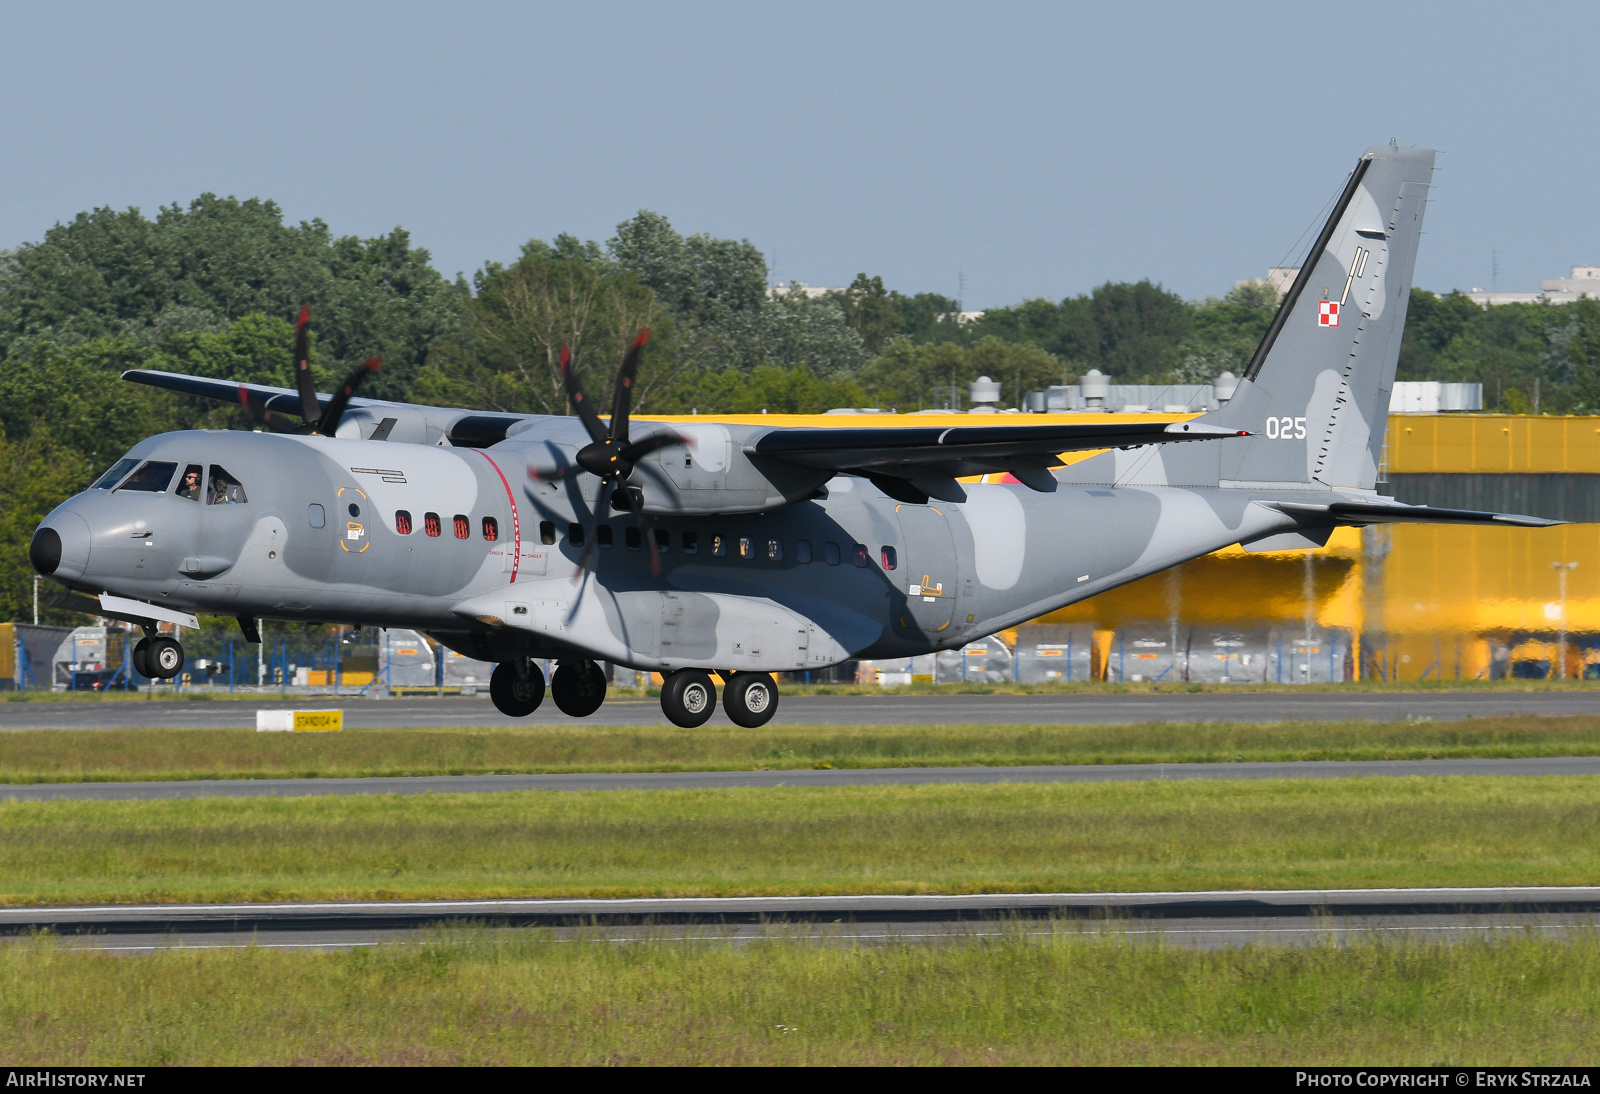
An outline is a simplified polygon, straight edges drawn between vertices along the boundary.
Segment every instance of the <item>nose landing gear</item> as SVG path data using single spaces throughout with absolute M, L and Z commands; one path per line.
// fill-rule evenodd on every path
M 604 673 L 593 660 L 563 660 L 559 662 L 551 680 L 551 695 L 558 709 L 569 716 L 580 718 L 594 714 L 603 703 L 607 689 L 607 681 Z
M 526 658 L 497 664 L 491 675 L 490 686 L 491 699 L 500 711 L 510 717 L 526 717 L 537 709 L 544 698 L 546 687 L 544 676 L 539 666 Z

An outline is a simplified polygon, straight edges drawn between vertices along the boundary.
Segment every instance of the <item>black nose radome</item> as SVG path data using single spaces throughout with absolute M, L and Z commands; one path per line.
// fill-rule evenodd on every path
M 42 527 L 36 531 L 29 548 L 30 561 L 38 573 L 44 576 L 51 576 L 60 564 L 62 552 L 62 541 L 56 530 L 49 527 Z

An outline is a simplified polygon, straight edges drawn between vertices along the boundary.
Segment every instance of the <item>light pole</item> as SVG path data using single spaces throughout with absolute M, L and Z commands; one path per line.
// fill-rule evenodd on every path
M 1559 586 L 1559 623 L 1557 653 L 1557 679 L 1566 679 L 1566 650 L 1567 624 L 1566 608 L 1568 575 L 1569 571 L 1577 569 L 1578 561 L 1561 562 L 1557 561 L 1550 564 L 1552 569 L 1557 570 Z

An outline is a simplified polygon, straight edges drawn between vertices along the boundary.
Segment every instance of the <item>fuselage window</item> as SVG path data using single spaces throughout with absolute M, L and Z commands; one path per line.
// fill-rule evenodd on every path
M 424 516 L 424 530 L 426 535 L 430 537 L 440 537 L 442 529 L 441 520 L 437 513 L 427 512 Z
M 781 561 L 784 556 L 783 545 L 781 540 L 777 539 L 768 539 L 766 542 L 766 556 L 769 561 Z
M 165 492 L 177 468 L 176 462 L 150 461 L 142 465 L 119 489 L 149 492 Z
M 664 529 L 654 529 L 653 535 L 658 553 L 667 553 L 670 548 L 670 533 Z
M 885 545 L 881 547 L 880 554 L 882 568 L 887 571 L 891 571 L 897 568 L 897 552 L 895 546 Z
M 412 517 L 408 510 L 397 510 L 395 516 L 395 524 L 397 533 L 401 535 L 410 535 L 413 530 L 413 526 Z
M 207 504 L 244 504 L 247 499 L 241 483 L 218 465 L 210 465 L 210 480 L 207 486 Z
M 601 524 L 597 526 L 597 545 L 602 548 L 609 549 L 613 546 L 613 536 L 612 527 L 608 524 Z
M 840 548 L 837 543 L 829 541 L 824 543 L 824 560 L 827 565 L 836 566 L 840 564 L 841 558 Z
M 696 554 L 698 551 L 698 534 L 694 531 L 684 531 L 681 536 L 682 548 L 686 554 Z
M 316 528 L 324 528 L 326 523 L 326 515 L 324 507 L 318 503 L 311 503 L 308 507 L 308 520 L 311 527 Z M 406 519 L 409 526 L 409 515 Z
M 753 559 L 755 556 L 755 549 L 751 537 L 740 537 L 738 543 L 738 553 L 740 558 L 745 559 Z
M 482 532 L 484 540 L 493 542 L 498 540 L 498 523 L 496 518 L 485 516 L 482 520 Z
M 852 550 L 852 561 L 855 566 L 859 568 L 864 568 L 870 565 L 870 556 L 867 547 L 862 544 L 854 544 Z
M 726 537 L 717 533 L 711 537 L 712 548 L 711 552 L 714 557 L 724 557 L 727 555 L 728 545 Z
M 177 496 L 198 502 L 202 493 L 203 471 L 202 465 L 188 465 L 185 469 L 177 490 Z
M 140 462 L 136 459 L 130 458 L 124 458 L 116 463 L 95 483 L 93 488 L 98 489 L 110 490 Z
M 568 537 L 569 541 L 573 546 L 580 547 L 585 543 L 585 530 L 582 524 L 577 522 L 569 523 L 568 530 Z
M 458 514 L 453 517 L 453 528 L 454 534 L 457 539 L 466 539 L 470 538 L 470 520 L 466 515 Z
M 539 523 L 539 532 L 540 542 L 545 545 L 553 545 L 556 541 L 556 535 L 554 522 L 546 520 Z
M 640 530 L 635 526 L 630 526 L 625 529 L 625 542 L 628 549 L 633 550 L 639 550 L 641 547 L 641 539 Z
M 812 546 L 808 540 L 797 540 L 796 547 L 796 561 L 802 564 L 808 564 L 813 561 Z

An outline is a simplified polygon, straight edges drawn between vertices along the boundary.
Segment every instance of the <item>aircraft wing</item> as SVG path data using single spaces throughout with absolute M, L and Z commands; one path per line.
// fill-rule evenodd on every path
M 1331 503 L 1273 502 L 1274 507 L 1292 516 L 1314 520 L 1331 518 L 1331 523 L 1355 525 L 1386 523 L 1438 523 L 1498 526 L 1547 527 L 1571 522 L 1525 515 L 1407 505 L 1402 503 L 1379 503 L 1340 501 Z
M 235 404 L 241 403 L 240 391 L 244 390 L 259 396 L 267 409 L 273 412 L 298 416 L 301 406 L 298 393 L 292 389 L 172 373 L 159 370 L 135 369 L 122 372 L 121 378 L 133 382 L 174 391 L 185 394 Z M 347 404 L 352 407 L 375 405 L 380 401 L 352 397 Z M 333 397 L 328 394 L 318 393 L 319 404 L 325 408 Z
M 1059 464 L 1058 453 L 1212 439 L 1249 435 L 1244 431 L 1190 422 L 1108 422 L 1091 424 L 999 425 L 943 427 L 889 427 L 781 428 L 759 435 L 745 450 L 752 455 L 849 473 L 909 477 L 932 476 L 952 477 L 1014 470 L 1015 465 L 1030 464 L 1041 469 Z

